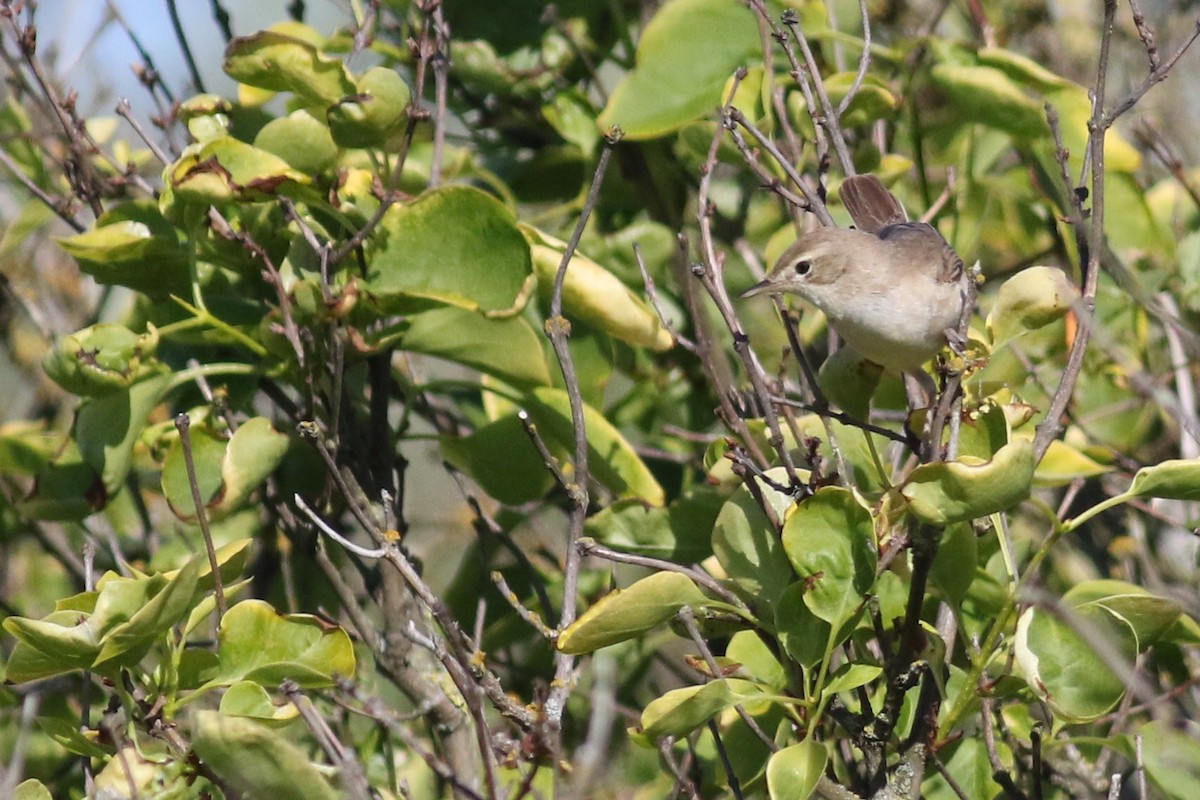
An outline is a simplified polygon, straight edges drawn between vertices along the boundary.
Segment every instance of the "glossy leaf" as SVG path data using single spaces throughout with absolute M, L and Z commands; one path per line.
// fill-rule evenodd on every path
M 1071 86 L 1071 82 L 1047 69 L 1040 63 L 1022 54 L 1001 47 L 983 47 L 977 53 L 980 63 L 984 66 L 999 69 L 1015 81 L 1023 85 L 1044 91 Z
M 52 796 L 49 790 L 40 781 L 31 778 L 21 782 L 15 789 L 14 800 L 52 800 Z
M 722 493 L 699 488 L 673 501 L 667 508 L 649 507 L 637 500 L 618 501 L 589 518 L 585 524 L 585 534 L 609 546 L 622 551 L 665 559 L 679 563 L 698 563 L 712 554 L 711 531 L 725 499 Z
M 277 728 L 286 725 L 299 716 L 299 711 L 293 703 L 288 702 L 279 707 L 275 704 L 268 693 L 260 684 L 250 681 L 241 681 L 230 686 L 222 696 L 219 710 L 221 714 L 252 718 L 264 725 Z
M 1181 500 L 1200 500 L 1200 459 L 1169 460 L 1141 469 L 1136 473 L 1127 494 L 1140 497 L 1152 497 Z
M 1017 440 L 1001 448 L 992 460 L 983 462 L 965 457 L 957 461 L 927 464 L 916 468 L 900 491 L 909 502 L 909 509 L 921 520 L 938 526 L 967 521 L 1008 509 L 1028 497 L 1034 470 L 1032 444 L 1026 440 Z
M 774 625 L 785 652 L 790 659 L 805 667 L 814 667 L 820 664 L 833 647 L 844 640 L 844 636 L 833 637 L 832 626 L 826 621 L 816 616 L 805 602 L 806 583 L 798 581 L 783 591 L 775 603 Z
M 986 66 L 943 63 L 933 67 L 930 73 L 933 83 L 944 92 L 963 123 L 978 123 L 1001 130 L 1020 139 L 1034 139 L 1047 135 L 1049 130 L 1041 104 L 1030 96 L 1001 70 Z
M 158 344 L 158 331 L 151 326 L 145 334 L 138 334 L 123 326 L 109 323 L 99 323 L 58 339 L 42 362 L 48 376 L 65 389 L 77 395 L 102 395 L 114 389 L 125 388 L 154 369 L 153 357 Z
M 521 309 L 526 299 L 526 284 L 533 272 L 529 249 L 509 210 L 498 201 L 480 190 L 465 186 L 447 186 L 429 191 L 412 202 L 395 206 L 384 216 L 369 265 L 364 289 L 401 310 L 413 311 L 444 304 L 498 316 L 510 315 Z
M 641 733 L 650 740 L 656 741 L 666 737 L 681 737 L 690 733 L 720 712 L 757 694 L 753 684 L 743 680 L 731 679 L 719 679 L 703 685 L 687 687 L 670 691 L 647 704 L 641 715 Z
M 1030 608 L 1018 620 L 1015 644 L 1016 662 L 1032 690 L 1050 705 L 1059 716 L 1074 723 L 1091 721 L 1111 711 L 1123 697 L 1126 688 L 1123 680 L 1112 668 L 1110 659 L 1117 659 L 1131 669 L 1137 652 L 1136 634 L 1128 624 L 1101 607 L 1077 608 L 1071 625 L 1042 608 Z M 1104 643 L 1104 655 L 1099 654 L 1080 633 L 1083 628 Z
M 205 425 L 195 425 L 189 430 L 193 460 L 202 501 L 212 520 L 218 520 L 241 508 L 255 489 L 277 468 L 287 451 L 289 440 L 285 434 L 277 432 L 266 418 L 256 417 L 245 422 L 226 440 L 218 436 Z M 164 493 L 175 515 L 186 521 L 195 521 L 195 508 L 181 441 L 176 438 L 164 462 L 162 481 Z
M 761 49 L 759 31 L 753 14 L 747 7 L 718 0 L 673 0 L 663 6 L 644 29 L 637 47 L 635 68 L 618 83 L 596 123 L 603 130 L 619 125 L 629 140 L 646 139 L 661 136 L 715 110 L 722 102 L 721 92 L 731 74 Z
M 108 666 L 128 666 L 137 662 L 157 639 L 186 616 L 193 604 L 201 563 L 207 560 L 207 555 L 199 554 L 189 560 L 186 566 L 165 581 L 165 585 L 150 598 L 126 620 L 104 633 L 99 650 L 92 667 L 99 670 Z M 104 620 L 106 592 L 109 586 L 103 585 L 92 620 L 101 624 Z
M 322 54 L 312 42 L 282 32 L 269 30 L 233 39 L 226 49 L 223 69 L 229 76 L 243 84 L 272 91 L 290 91 L 310 104 L 328 106 L 356 92 L 356 86 L 341 60 Z
M 311 175 L 317 174 L 332 166 L 339 153 L 326 123 L 304 109 L 299 109 L 286 116 L 275 118 L 262 127 L 255 137 L 254 146 L 281 158 L 298 171 Z
M 123 286 L 156 297 L 186 294 L 189 286 L 188 252 L 180 242 L 178 231 L 166 220 L 153 201 L 140 200 L 122 204 L 102 215 L 94 227 L 75 235 L 58 239 L 59 245 L 79 263 L 81 269 L 102 284 Z
M 252 417 L 242 423 L 232 435 L 225 450 L 221 467 L 223 489 L 221 501 L 212 509 L 218 518 L 241 508 L 254 490 L 264 482 L 278 467 L 287 451 L 290 441 L 287 435 L 276 430 L 266 417 Z
M 625 589 L 612 591 L 593 605 L 559 635 L 556 645 L 560 651 L 574 655 L 586 653 L 633 638 L 671 619 L 685 606 L 701 607 L 709 601 L 688 577 L 676 572 L 659 572 L 642 579 Z
M 875 664 L 847 663 L 838 668 L 830 677 L 823 690 L 823 694 L 830 695 L 850 691 L 870 683 L 880 676 L 883 672 L 883 668 Z
M 855 613 L 874 581 L 876 562 L 874 524 L 870 514 L 850 491 L 827 486 L 800 503 L 785 522 L 782 534 L 783 547 L 797 575 L 805 585 L 803 600 L 814 615 L 838 628 Z
M 713 550 L 722 567 L 733 581 L 737 591 L 772 606 L 795 578 L 778 535 L 750 492 L 743 486 L 738 488 L 721 509 L 713 530 Z M 793 503 L 792 498 L 776 491 L 760 481 L 760 490 L 774 508 L 777 519 L 782 519 Z M 782 469 L 768 471 L 767 475 L 776 480 L 787 480 Z
M 1163 719 L 1152 721 L 1141 726 L 1136 732 L 1141 738 L 1143 745 L 1141 751 L 1146 775 L 1163 796 L 1172 800 L 1192 800 L 1200 783 L 1200 741 L 1197 741 L 1193 727 L 1185 721 L 1182 728 L 1171 721 Z
M 24 682 L 78 669 L 103 669 L 135 663 L 161 635 L 184 618 L 195 601 L 195 592 L 204 554 L 198 554 L 190 559 L 186 566 L 169 576 L 163 574 L 125 578 L 108 572 L 97 584 L 97 592 L 80 596 L 80 602 L 68 603 L 41 620 L 11 616 L 4 621 L 4 628 L 21 642 L 7 665 L 6 679 L 12 682 Z
M 469 366 L 496 377 L 515 387 L 550 384 L 551 380 L 540 336 L 523 316 L 493 319 L 476 312 L 454 307 L 445 307 L 413 315 L 401 339 L 401 345 L 404 349 L 440 357 Z
M 205 425 L 192 425 L 188 434 L 190 439 L 193 465 L 202 504 L 206 508 L 215 503 L 222 488 L 222 477 L 221 470 L 227 442 Z M 176 516 L 184 520 L 195 521 L 195 505 L 181 440 L 175 439 L 163 463 L 162 478 L 163 493 Z
M 273 198 L 287 184 L 307 184 L 312 181 L 306 174 L 294 169 L 279 156 L 227 136 L 211 140 L 198 147 L 191 148 L 175 163 L 166 168 L 165 179 L 173 192 L 161 201 L 169 207 L 173 203 L 185 201 L 199 207 L 205 204 L 222 204 L 232 200 L 254 202 Z
M 1088 581 L 1075 585 L 1063 595 L 1063 601 L 1075 609 L 1084 609 L 1094 606 L 1103 608 L 1129 625 L 1136 636 L 1139 648 L 1144 649 L 1162 638 L 1172 627 L 1183 613 L 1182 607 L 1175 600 L 1157 596 L 1142 587 L 1119 580 L 1104 579 Z
M 638 498 L 654 506 L 661 506 L 665 501 L 665 493 L 657 480 L 633 447 L 618 430 L 597 410 L 585 405 L 584 417 L 589 449 L 589 467 L 595 479 L 621 498 Z M 573 436 L 571 424 L 570 401 L 565 391 L 549 387 L 539 387 L 528 394 L 522 404 L 547 439 L 570 452 L 573 448 Z
M 41 716 L 38 720 L 38 727 L 61 747 L 68 752 L 89 758 L 106 759 L 112 755 L 112 748 L 100 745 L 95 741 L 96 737 L 88 736 L 81 730 L 77 719 L 73 723 L 63 718 L 50 716 Z
M 471 477 L 488 495 L 505 504 L 516 505 L 541 498 L 554 486 L 555 480 L 515 413 L 509 414 L 479 428 L 467 437 L 442 437 L 441 442 L 442 453 L 447 462 Z M 553 454 L 560 459 L 566 456 L 567 451 L 555 442 L 547 444 Z
M 811 739 L 806 739 L 798 743 L 785 747 L 771 755 L 767 768 L 767 783 L 770 800 L 805 800 L 812 796 L 828 762 L 828 755 L 824 745 Z
M 87 616 L 77 611 L 56 611 L 39 620 L 35 620 L 14 616 L 6 618 L 3 623 L 4 629 L 18 640 L 6 665 L 5 681 L 16 685 L 90 667 L 99 648 L 94 633 L 85 625 Z
M 738 632 L 731 636 L 726 651 L 726 657 L 732 661 L 741 664 L 741 669 L 758 683 L 780 690 L 785 688 L 787 681 L 787 673 L 777 657 L 756 632 L 747 630 Z
M 965 523 L 959 523 L 948 526 L 943 533 L 930 575 L 933 584 L 945 599 L 955 605 L 961 603 L 968 593 L 977 576 L 978 556 L 978 544 L 975 532 L 971 526 Z
M 1060 117 L 1060 129 L 1065 147 L 1069 152 L 1082 154 L 1087 151 L 1088 125 L 1091 114 L 1090 90 L 1075 83 L 1068 83 L 1065 87 L 1048 90 L 1045 94 L 1045 100 L 1055 108 Z M 1133 173 L 1141 169 L 1142 159 L 1139 150 L 1129 142 L 1118 129 L 1112 128 L 1105 136 L 1104 144 L 1106 172 Z
M 355 80 L 356 92 L 339 100 L 328 108 L 327 117 L 334 142 L 341 146 L 353 148 L 382 147 L 404 130 L 407 119 L 407 111 L 411 101 L 411 91 L 401 76 L 394 69 L 378 66 L 369 69 Z
M 609 270 L 577 251 L 569 262 L 563 285 L 563 307 L 565 317 L 579 319 L 629 344 L 660 350 L 669 349 L 673 343 L 671 335 L 663 326 L 656 312 Z M 550 297 L 561 261 L 566 249 L 566 243 L 523 224 L 521 228 L 529 241 L 540 293 L 545 299 Z
M 1087 478 L 1111 472 L 1114 466 L 1098 462 L 1087 455 L 1061 440 L 1053 440 L 1046 453 L 1038 464 L 1034 476 L 1034 486 L 1061 486 L 1080 478 Z
M 122 487 L 129 470 L 132 450 L 143 431 L 151 413 L 158 404 L 171 379 L 169 374 L 156 374 L 138 381 L 127 388 L 111 392 L 99 397 L 89 398 L 81 404 L 76 417 L 75 434 L 82 460 L 96 471 L 102 481 L 106 494 L 110 497 Z
M 303 797 L 309 800 L 335 800 L 340 796 L 299 748 L 271 728 L 243 717 L 230 716 L 213 711 L 204 710 L 196 713 L 194 722 L 193 747 L 200 760 L 224 781 L 239 791 L 255 797 Z
M 987 318 L 987 325 L 994 347 L 1031 330 L 1042 327 L 1060 318 L 1069 311 L 1078 300 L 1079 291 L 1060 268 L 1039 266 L 1025 269 L 1005 281 L 1001 286 L 995 302 Z
M 844 347 L 839 349 L 822 363 L 817 376 L 818 384 L 830 402 L 856 418 L 864 419 L 868 418 L 871 400 L 883 374 L 883 367 L 860 356 L 852 348 Z
M 220 665 L 218 673 L 205 687 L 229 685 L 246 679 L 273 688 L 286 679 L 296 680 L 303 688 L 330 687 L 334 675 L 354 676 L 355 658 L 351 641 L 343 629 L 328 624 L 313 616 L 303 614 L 281 615 L 265 602 L 258 600 L 245 600 L 231 607 L 222 619 L 218 633 L 218 654 Z

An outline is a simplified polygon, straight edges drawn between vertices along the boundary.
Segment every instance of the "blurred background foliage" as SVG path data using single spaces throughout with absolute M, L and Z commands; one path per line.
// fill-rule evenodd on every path
M 320 497 L 342 527 L 358 502 L 383 517 L 513 695 L 536 706 L 554 676 L 554 649 L 513 611 L 488 574 L 501 570 L 518 599 L 553 622 L 561 600 L 570 494 L 556 485 L 514 413 L 524 407 L 563 464 L 572 448 L 567 387 L 544 335 L 553 274 L 577 222 L 610 125 L 624 130 L 580 241 L 566 308 L 581 397 L 590 405 L 593 493 L 587 534 L 614 548 L 690 565 L 708 560 L 737 480 L 721 457 L 728 432 L 715 413 L 725 391 L 748 381 L 732 356 L 713 369 L 673 342 L 648 305 L 635 244 L 673 330 L 732 352 L 733 338 L 695 292 L 700 217 L 708 215 L 731 295 L 749 286 L 795 235 L 792 213 L 726 136 L 709 156 L 734 69 L 748 66 L 734 101 L 749 120 L 785 146 L 785 120 L 808 144 L 786 153 L 797 169 L 835 193 L 839 171 L 819 159 L 806 100 L 751 8 L 731 0 L 593 0 L 358 4 L 267 4 L 223 18 L 194 3 L 181 20 L 192 64 L 155 3 L 84 4 L 40 2 L 36 54 L 20 43 L 33 6 L 4 3 L 0 292 L 0 596 L 5 617 L 44 618 L 62 599 L 91 588 L 90 570 L 175 570 L 202 547 L 172 415 L 192 410 L 201 479 L 219 545 L 254 540 L 243 591 L 283 612 L 324 614 L 358 634 L 359 689 L 405 711 L 429 712 L 368 633 L 403 638 L 402 604 L 378 569 L 337 552 L 334 567 L 289 502 L 293 492 Z M 1121 493 L 1140 466 L 1196 457 L 1195 333 L 1200 315 L 1200 114 L 1192 53 L 1108 134 L 1104 263 L 1093 343 L 1076 387 L 1064 441 L 1039 469 L 1037 498 L 1005 521 L 1013 552 L 960 532 L 962 631 L 977 647 L 1006 587 L 1003 563 L 1044 553 L 1038 587 L 1061 599 L 1074 584 L 1113 577 L 1146 587 L 1186 614 L 1197 614 L 1194 497 L 1184 491 L 1099 517 L 1047 548 L 1046 507 L 1064 521 Z M 856 170 L 880 174 L 914 214 L 935 208 L 934 222 L 966 262 L 982 265 L 981 320 L 994 306 L 1005 279 L 1032 265 L 1055 265 L 1080 282 L 1080 254 L 1045 106 L 1055 109 L 1072 180 L 1081 183 L 1101 24 L 1099 3 L 1012 2 L 866 2 L 872 35 L 870 73 L 841 121 Z M 684 755 L 635 746 L 621 729 L 649 722 L 642 709 L 708 669 L 682 660 L 680 638 L 660 632 L 604 652 L 578 680 L 565 721 L 568 752 L 587 742 L 590 707 L 608 686 L 620 709 L 605 770 L 581 757 L 574 796 L 668 796 L 672 790 L 708 797 L 732 791 L 712 736 L 701 732 Z M 1158 716 L 1155 791 L 1186 798 L 1196 777 L 1170 760 L 1195 746 L 1164 722 L 1193 719 L 1195 660 L 1188 628 L 1139 661 L 1161 711 L 1130 714 L 1131 692 L 1074 729 L 1048 715 L 1055 735 L 1102 738 L 1119 756 L 1055 757 L 1045 796 L 1066 796 L 1134 763 L 1129 732 Z M 1044 413 L 1074 333 L 1069 316 L 1024 335 L 966 378 L 973 396 Z M 835 103 L 851 87 L 864 35 L 856 2 L 768 2 L 769 16 L 795 11 Z M 403 778 L 419 797 L 455 791 L 419 759 L 331 706 L 321 706 L 342 741 L 357 748 L 373 787 L 393 794 Z M 110 740 L 100 753 L 16 726 L 24 688 L 8 693 L 7 745 L 27 741 L 26 769 L 62 796 L 80 796 L 80 754 L 119 766 Z M 549 790 L 545 730 L 496 723 L 508 788 Z M 184 726 L 218 777 L 244 769 L 218 739 L 265 748 L 256 732 L 196 714 Z M 1000 794 L 976 728 L 963 723 L 945 759 L 973 798 Z M 1108 97 L 1121 97 L 1146 76 L 1146 44 L 1125 12 L 1113 33 Z M 91 380 L 144 387 L 140 417 L 120 422 L 94 399 L 89 430 L 76 415 Z M 771 374 L 787 344 L 784 328 L 765 302 L 738 306 L 742 323 Z M 339 495 L 316 451 L 294 430 L 308 419 L 340 434 L 333 458 L 358 480 L 368 499 Z M 995 676 L 1013 741 L 1026 742 L 1044 708 L 1003 669 Z M 1195 27 L 1195 2 L 1146 9 L 1164 55 Z M 767 750 L 734 723 L 725 730 L 744 763 L 747 797 L 766 793 Z M 647 572 L 593 561 L 579 579 L 585 605 Z M 77 723 L 89 698 L 76 672 L 43 701 L 43 716 Z M 377 117 L 343 98 L 388 92 L 398 113 L 409 89 L 423 113 Z M 155 658 L 121 664 L 150 700 L 181 701 L 154 676 Z M 291 15 L 282 56 L 294 72 L 257 60 L 272 42 L 252 34 Z M 256 678 L 265 694 L 221 714 L 263 719 L 279 685 L 275 672 Z M 875 403 L 890 423 L 905 406 L 899 381 L 885 379 Z M 997 452 L 988 425 L 1020 427 L 983 409 L 975 444 L 985 456 Z M 902 578 L 889 573 L 876 590 L 885 608 L 903 614 Z M 828 348 L 822 320 L 805 313 L 799 334 L 815 354 Z M 391 190 L 400 203 L 363 242 L 351 242 Z M 72 440 L 93 472 L 47 477 L 48 465 L 66 463 Z M 196 776 L 177 758 L 155 778 L 164 793 Z M 99 376 L 69 358 L 79 351 L 112 354 L 114 368 Z M 349 248 L 332 274 L 308 236 Z M 830 772 L 852 787 L 868 782 L 846 754 Z M 215 630 L 190 626 L 163 651 L 209 641 Z M 1005 769 L 1028 776 L 1028 752 L 1001 745 Z M 456 766 L 448 733 L 412 727 Z M 133 703 L 125 709 L 129 741 L 148 741 Z M 262 273 L 263 254 L 279 268 L 286 301 Z M 709 639 L 751 663 L 715 622 Z M 225 793 L 267 791 L 202 775 Z M 341 651 L 314 666 L 328 686 Z M 290 735 L 315 759 L 314 738 L 293 728 Z M 698 205 L 704 173 L 711 171 L 710 208 Z M 953 796 L 949 782 L 933 778 L 928 796 Z M 235 448 L 228 418 L 249 432 Z M 763 156 L 764 173 L 783 180 L 779 166 Z M 761 724 L 787 729 L 777 708 Z

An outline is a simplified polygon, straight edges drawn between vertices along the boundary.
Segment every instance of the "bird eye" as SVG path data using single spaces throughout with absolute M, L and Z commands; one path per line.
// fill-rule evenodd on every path
M 801 259 L 794 264 L 794 271 L 799 276 L 805 276 L 811 271 L 812 263 L 809 259 Z

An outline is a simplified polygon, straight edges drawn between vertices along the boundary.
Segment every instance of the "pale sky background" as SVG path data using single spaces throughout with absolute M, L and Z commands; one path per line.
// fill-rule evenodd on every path
M 35 18 L 38 29 L 40 54 L 53 64 L 55 74 L 67 85 L 78 90 L 84 115 L 110 113 L 121 96 L 129 99 L 135 112 L 149 112 L 152 108 L 145 90 L 139 83 L 130 67 L 141 60 L 126 30 L 114 18 L 111 8 L 115 7 L 153 59 L 167 84 L 180 100 L 196 93 L 170 23 L 166 0 L 40 0 Z M 224 44 L 208 0 L 178 0 L 177 6 L 183 27 L 206 89 L 227 95 L 234 86 L 220 69 Z M 221 5 L 230 14 L 234 35 L 245 35 L 287 18 L 288 0 L 224 0 Z M 326 33 L 351 19 L 346 0 L 306 0 L 305 22 Z

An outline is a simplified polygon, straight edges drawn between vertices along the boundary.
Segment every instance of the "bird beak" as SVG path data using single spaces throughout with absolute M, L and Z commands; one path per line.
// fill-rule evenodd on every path
M 743 299 L 771 292 L 774 287 L 773 282 L 768 278 L 755 284 L 738 296 Z

